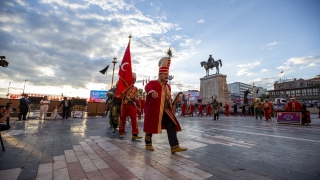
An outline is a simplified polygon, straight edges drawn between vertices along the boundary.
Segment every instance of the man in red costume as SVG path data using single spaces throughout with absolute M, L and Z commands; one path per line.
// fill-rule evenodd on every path
M 185 151 L 188 149 L 180 147 L 177 137 L 177 131 L 181 131 L 180 125 L 173 112 L 172 102 L 171 97 L 171 88 L 168 82 L 169 67 L 171 62 L 170 57 L 162 57 L 159 62 L 159 71 L 158 80 L 153 80 L 146 84 L 145 89 L 147 95 L 146 99 L 145 116 L 144 124 L 145 140 L 147 150 L 154 151 L 152 144 L 152 134 L 158 134 L 162 133 L 162 129 L 166 129 L 167 131 L 168 138 L 172 153 Z
M 199 102 L 199 104 L 198 108 L 199 112 L 198 116 L 203 116 L 203 108 L 204 110 L 202 103 L 203 102 Z
M 209 116 L 207 115 L 211 116 L 212 107 L 208 101 L 206 108 L 206 116 Z
M 122 97 L 122 103 L 120 119 L 119 134 L 121 135 L 118 137 L 123 138 L 125 135 L 125 125 L 127 116 L 129 116 L 131 120 L 132 130 L 132 140 L 141 139 L 142 137 L 137 135 L 139 134 L 137 118 L 137 109 L 135 105 L 136 97 L 138 90 L 138 88 L 134 86 L 134 84 L 136 81 L 136 74 L 134 73 L 132 73 L 133 80 L 133 84 L 130 86 L 123 92 Z
M 296 100 L 295 96 L 290 96 L 290 98 L 291 102 L 288 102 L 285 106 L 285 110 L 290 111 L 303 110 L 301 105 L 300 103 L 295 101 Z
M 191 102 L 190 107 L 190 114 L 188 115 L 193 117 L 195 115 L 193 115 L 195 108 L 195 104 L 194 106 L 193 102 Z
M 143 100 L 141 95 L 139 95 L 137 101 L 136 99 L 136 103 L 137 107 L 141 110 L 139 111 L 140 110 L 137 111 L 138 119 L 139 120 L 141 120 L 141 116 L 143 115 L 145 106 L 145 101 Z
M 271 117 L 272 105 L 267 98 L 266 100 L 265 98 L 265 101 L 262 105 L 262 106 L 264 110 L 265 120 L 268 121 L 270 119 L 271 122 Z
M 185 112 L 187 108 L 186 103 L 185 105 L 184 101 L 181 101 L 181 117 L 185 117 Z
M 227 102 L 225 102 L 225 107 L 224 105 L 225 109 L 225 115 L 228 116 L 229 116 L 229 106 Z

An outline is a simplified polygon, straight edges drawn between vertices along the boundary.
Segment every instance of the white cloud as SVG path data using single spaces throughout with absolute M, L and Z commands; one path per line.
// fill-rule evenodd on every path
M 197 23 L 204 23 L 206 21 L 202 19 L 201 19 L 197 21 L 199 22 Z
M 268 43 L 267 46 L 273 46 L 279 43 L 277 42 L 271 42 L 273 43 Z
M 292 63 L 294 65 L 301 65 L 310 64 L 314 64 L 315 67 L 315 64 L 320 62 L 320 56 L 308 56 L 308 57 L 292 58 L 291 58 L 286 62 L 288 63 Z
M 284 66 L 280 66 L 276 67 L 276 69 L 283 70 L 287 70 L 293 68 L 287 65 Z
M 240 64 L 236 66 L 239 67 L 250 68 L 251 69 L 257 66 L 258 65 L 260 65 L 260 62 L 259 61 L 255 61 L 255 62 L 244 64 Z

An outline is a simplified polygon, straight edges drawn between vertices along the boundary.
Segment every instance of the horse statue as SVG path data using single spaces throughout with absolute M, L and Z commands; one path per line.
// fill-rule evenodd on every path
M 219 63 L 221 68 L 222 67 L 222 63 L 221 59 L 214 61 L 214 60 L 211 56 L 211 54 L 208 60 L 208 62 L 204 61 L 200 62 L 202 68 L 203 66 L 206 71 L 206 76 L 209 76 L 209 69 L 211 69 L 212 71 L 213 67 L 216 67 L 216 74 L 219 74 Z

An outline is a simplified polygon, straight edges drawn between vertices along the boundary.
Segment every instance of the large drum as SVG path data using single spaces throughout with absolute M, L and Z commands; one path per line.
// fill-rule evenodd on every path
M 276 112 L 276 122 L 279 123 L 296 124 L 300 124 L 311 123 L 310 112 L 308 111 L 287 111 L 279 110 L 274 112 Z

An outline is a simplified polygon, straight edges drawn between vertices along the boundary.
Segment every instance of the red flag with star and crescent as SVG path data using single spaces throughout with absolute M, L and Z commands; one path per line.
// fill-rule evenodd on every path
M 116 94 L 117 97 L 121 97 L 121 95 L 133 82 L 132 71 L 132 67 L 130 50 L 130 46 L 131 36 L 129 36 L 130 39 L 123 57 L 119 70 L 119 79 Z

